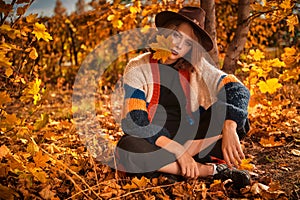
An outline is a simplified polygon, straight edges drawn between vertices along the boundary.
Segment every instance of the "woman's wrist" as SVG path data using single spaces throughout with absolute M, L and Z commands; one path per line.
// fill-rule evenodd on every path
M 223 127 L 223 133 L 229 133 L 233 131 L 236 131 L 237 127 L 237 123 L 235 121 L 231 120 L 225 120 Z

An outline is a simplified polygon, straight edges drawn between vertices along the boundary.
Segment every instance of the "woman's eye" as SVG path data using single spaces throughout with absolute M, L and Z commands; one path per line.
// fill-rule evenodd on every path
M 192 46 L 192 44 L 193 43 L 189 42 L 184 43 L 188 46 Z
M 173 32 L 173 36 L 177 38 L 181 37 L 180 36 L 177 32 Z

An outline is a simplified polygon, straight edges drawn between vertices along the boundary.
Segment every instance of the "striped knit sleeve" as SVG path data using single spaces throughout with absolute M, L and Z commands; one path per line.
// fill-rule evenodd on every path
M 217 96 L 218 98 L 218 104 L 220 104 L 224 106 L 226 106 L 226 119 L 229 119 L 234 121 L 237 123 L 238 129 L 242 128 L 245 124 L 247 119 L 248 113 L 248 105 L 250 97 L 250 94 L 248 89 L 233 75 L 223 75 L 220 79 L 218 85 L 219 91 Z
M 125 75 L 124 84 L 125 98 L 124 105 L 123 109 L 124 117 L 121 122 L 121 126 L 124 133 L 137 137 L 144 138 L 152 144 L 156 144 L 155 143 L 158 137 L 162 136 L 171 137 L 167 129 L 163 128 L 163 127 L 152 124 L 149 120 L 145 91 L 143 90 L 141 85 L 146 86 L 146 82 L 143 78 L 144 77 L 142 70 L 137 70 L 132 73 L 128 73 Z M 133 83 L 135 86 L 134 88 Z M 134 79 L 134 81 L 131 80 Z

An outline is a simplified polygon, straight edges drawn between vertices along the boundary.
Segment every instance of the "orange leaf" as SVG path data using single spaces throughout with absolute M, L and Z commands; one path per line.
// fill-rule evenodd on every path
M 8 154 L 10 153 L 10 150 L 4 145 L 3 144 L 0 148 L 0 160 Z
M 251 162 L 251 159 L 243 159 L 241 165 L 240 163 L 239 169 L 244 170 L 253 171 L 253 170 L 255 166 L 249 162 Z
M 136 189 L 145 187 L 147 184 L 148 182 L 149 184 L 150 180 L 146 178 L 143 176 L 142 175 L 141 179 L 139 179 L 136 177 L 134 177 L 131 181 L 132 183 L 130 184 L 126 184 L 124 187 L 123 185 L 123 189 Z
M 285 142 L 284 140 L 279 141 L 275 141 L 275 136 L 271 136 L 268 138 L 261 138 L 260 143 L 263 147 L 272 147 L 283 146 Z
M 172 53 L 171 50 L 174 46 L 172 37 L 171 35 L 166 38 L 165 37 L 161 35 L 157 35 L 156 39 L 157 41 L 157 43 L 151 43 L 149 46 L 156 52 L 153 54 L 153 58 L 159 60 L 163 60 L 161 61 L 165 62 L 171 54 Z
M 47 163 L 45 163 L 49 160 L 49 156 L 47 155 L 42 155 L 44 154 L 40 151 L 36 154 L 37 155 L 33 157 L 33 159 L 36 165 L 36 167 L 46 167 L 47 165 Z
M 38 54 L 35 48 L 33 47 L 30 52 L 29 57 L 34 60 L 36 60 L 38 56 Z

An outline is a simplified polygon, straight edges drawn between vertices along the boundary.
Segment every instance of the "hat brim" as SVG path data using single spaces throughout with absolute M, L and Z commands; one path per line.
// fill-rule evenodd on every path
M 205 50 L 210 51 L 213 47 L 213 42 L 211 38 L 207 32 L 198 25 L 195 23 L 190 19 L 180 14 L 170 11 L 163 11 L 159 13 L 158 13 L 155 18 L 155 23 L 156 27 L 162 27 L 170 20 L 181 20 L 189 22 L 201 36 L 201 44 L 204 48 Z

